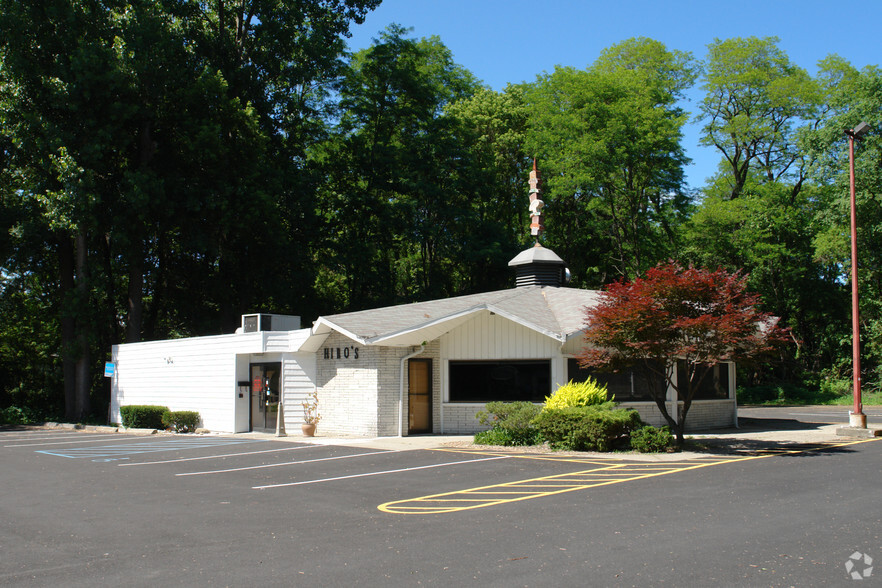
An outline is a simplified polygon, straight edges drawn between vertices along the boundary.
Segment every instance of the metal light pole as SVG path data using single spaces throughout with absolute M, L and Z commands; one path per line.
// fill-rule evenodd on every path
M 866 428 L 867 417 L 862 411 L 861 386 L 860 349 L 857 254 L 856 221 L 855 173 L 854 162 L 854 142 L 869 130 L 869 125 L 861 121 L 856 127 L 845 131 L 849 139 L 850 204 L 851 244 L 852 315 L 853 347 L 853 390 L 854 402 L 853 409 L 849 414 L 849 423 L 851 427 Z

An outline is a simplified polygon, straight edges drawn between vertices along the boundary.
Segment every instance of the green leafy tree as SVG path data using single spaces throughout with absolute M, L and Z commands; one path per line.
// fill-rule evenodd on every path
M 451 290 L 449 261 L 456 255 L 463 218 L 469 210 L 461 188 L 463 150 L 454 119 L 444 116 L 444 107 L 473 93 L 479 86 L 470 73 L 453 62 L 451 53 L 436 37 L 417 40 L 405 37 L 407 30 L 393 24 L 369 48 L 355 54 L 340 87 L 340 120 L 333 139 L 313 153 L 315 160 L 324 165 L 331 179 L 322 195 L 321 208 L 329 239 L 317 261 L 327 266 L 326 277 L 337 275 L 345 286 L 345 306 L 360 306 L 449 294 Z
M 818 156 L 799 147 L 803 137 L 813 129 L 827 110 L 824 85 L 794 63 L 778 45 L 778 39 L 749 37 L 714 41 L 710 44 L 706 61 L 700 119 L 704 122 L 702 143 L 716 148 L 722 157 L 719 170 L 704 189 L 702 199 L 685 230 L 684 247 L 680 258 L 706 267 L 721 266 L 733 271 L 744 269 L 749 275 L 749 287 L 762 295 L 764 307 L 792 326 L 798 344 L 788 368 L 773 374 L 748 374 L 747 384 L 770 379 L 804 379 L 810 382 L 823 365 L 835 360 L 839 337 L 834 326 L 845 316 L 834 264 L 815 255 L 814 241 L 821 224 L 815 218 L 824 212 L 823 191 L 809 179 L 809 171 Z
M 700 118 L 704 123 L 701 144 L 716 148 L 722 155 L 721 172 L 726 181 L 729 198 L 736 198 L 742 193 L 754 170 L 760 172 L 768 182 L 789 180 L 797 192 L 805 179 L 804 164 L 801 153 L 796 147 L 796 132 L 801 123 L 814 118 L 819 103 L 817 89 L 807 72 L 790 61 L 785 52 L 777 46 L 778 39 L 774 37 L 761 38 L 749 37 L 713 41 L 708 47 L 703 86 L 705 96 L 700 105 Z
M 837 336 L 839 359 L 830 362 L 832 376 L 843 375 L 851 371 L 850 316 L 850 184 L 848 161 L 848 142 L 843 130 L 853 128 L 861 121 L 868 123 L 870 130 L 855 146 L 855 173 L 857 210 L 858 268 L 863 355 L 862 367 L 867 373 L 864 378 L 865 386 L 882 386 L 882 302 L 882 176 L 882 71 L 875 65 L 858 70 L 841 58 L 832 55 L 821 62 L 818 76 L 825 98 L 825 111 L 817 127 L 803 134 L 801 146 L 812 160 L 811 176 L 818 187 L 817 231 L 814 240 L 815 256 L 833 268 L 831 279 L 839 288 L 841 305 L 848 308 L 837 321 L 830 320 L 830 328 Z
M 683 221 L 689 200 L 683 190 L 683 167 L 687 160 L 679 140 L 687 115 L 675 104 L 679 94 L 693 81 L 696 71 L 688 54 L 668 51 L 661 43 L 647 39 L 634 39 L 609 49 L 586 71 L 560 66 L 553 73 L 543 75 L 524 92 L 529 107 L 527 149 L 538 157 L 547 187 L 545 196 L 549 218 L 547 243 L 571 265 L 576 285 L 599 285 L 615 275 L 634 276 L 671 254 L 677 243 L 677 226 Z
M 90 412 L 90 389 L 97 389 L 97 365 L 125 330 L 127 339 L 229 330 L 243 309 L 266 304 L 277 309 L 309 294 L 307 288 L 285 288 L 275 275 L 297 273 L 297 263 L 273 261 L 273 254 L 306 249 L 310 215 L 302 212 L 309 200 L 293 181 L 312 172 L 303 168 L 305 148 L 321 136 L 331 82 L 338 76 L 348 23 L 360 20 L 378 1 L 258 0 L 204 4 L 149 0 L 97 2 L 89 0 L 1 1 L 0 6 L 0 136 L 4 217 L 14 237 L 4 252 L 4 279 L 14 287 L 30 277 L 27 247 L 39 243 L 40 283 L 53 293 L 68 419 L 81 419 Z M 281 260 L 308 260 L 308 255 L 281 255 Z
M 461 244 L 463 261 L 460 281 L 464 292 L 476 292 L 510 287 L 511 277 L 507 263 L 522 246 L 529 224 L 525 178 L 532 164 L 531 157 L 524 151 L 528 112 L 523 98 L 523 86 L 508 85 L 502 93 L 480 88 L 473 96 L 451 103 L 444 113 L 455 121 L 459 142 L 468 149 L 462 160 L 461 188 L 468 201 L 469 215 Z
M 845 304 L 848 300 L 841 295 L 841 288 L 836 282 L 837 271 L 834 265 L 816 256 L 814 244 L 819 225 L 813 220 L 821 211 L 816 188 L 804 188 L 795 195 L 791 185 L 776 182 L 749 184 L 737 199 L 728 198 L 728 182 L 706 188 L 704 199 L 685 227 L 684 247 L 679 257 L 701 266 L 719 266 L 734 272 L 743 267 L 750 271 L 747 278 L 748 287 L 762 297 L 763 309 L 780 317 L 792 327 L 797 344 L 788 363 L 779 365 L 778 373 L 741 371 L 745 383 L 754 385 L 773 379 L 813 379 L 812 375 L 834 360 L 839 338 L 829 327 L 839 320 L 847 322 Z

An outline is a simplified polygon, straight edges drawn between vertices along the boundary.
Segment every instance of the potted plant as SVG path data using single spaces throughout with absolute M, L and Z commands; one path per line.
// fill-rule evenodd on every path
M 318 411 L 318 401 L 317 390 L 314 390 L 307 398 L 303 403 L 302 401 L 304 422 L 301 427 L 304 436 L 310 437 L 314 436 L 317 425 L 321 417 Z

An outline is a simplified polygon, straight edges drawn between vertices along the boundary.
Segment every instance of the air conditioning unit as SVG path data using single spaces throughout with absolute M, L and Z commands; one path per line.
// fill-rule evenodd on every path
M 247 333 L 267 331 L 285 331 L 296 330 L 300 328 L 300 317 L 291 315 L 265 314 L 248 314 L 242 316 L 242 332 Z

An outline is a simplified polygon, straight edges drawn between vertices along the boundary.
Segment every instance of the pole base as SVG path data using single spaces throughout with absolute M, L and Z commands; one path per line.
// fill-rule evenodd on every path
M 867 424 L 867 418 L 865 414 L 861 412 L 856 413 L 849 411 L 849 426 L 857 428 L 866 428 Z

